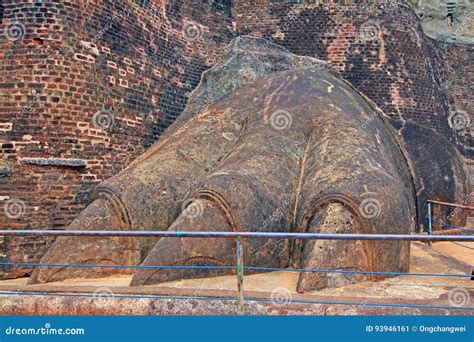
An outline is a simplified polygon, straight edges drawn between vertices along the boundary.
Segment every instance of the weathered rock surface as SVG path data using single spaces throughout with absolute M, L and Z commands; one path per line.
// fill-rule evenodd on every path
M 220 63 L 204 74 L 185 111 L 152 148 L 123 171 L 98 187 L 95 199 L 67 229 L 120 229 L 188 231 L 192 230 L 347 233 L 410 233 L 420 220 L 417 210 L 417 178 L 432 177 L 428 172 L 416 173 L 406 147 L 411 141 L 401 142 L 391 125 L 382 113 L 320 61 L 306 57 L 298 57 L 262 39 L 243 37 L 236 39 Z M 122 238 L 59 238 L 43 258 L 44 263 L 95 263 L 159 265 L 235 265 L 235 247 L 231 240 L 163 238 L 159 240 Z M 283 240 L 245 240 L 245 260 L 247 266 L 272 267 L 296 266 L 325 269 L 352 269 L 370 271 L 407 271 L 409 261 L 409 244 L 402 242 L 368 242 L 334 241 L 293 243 Z M 132 284 L 137 285 L 229 273 L 227 269 L 199 270 L 142 269 L 135 274 Z M 111 270 L 95 269 L 39 268 L 31 276 L 30 283 L 40 283 L 87 275 L 101 276 L 110 274 Z M 297 290 L 301 292 L 360 281 L 361 277 L 338 278 L 318 275 L 301 274 Z M 453 168 L 452 173 L 460 176 L 450 177 L 453 191 L 446 191 L 446 201 L 462 190 L 463 168 Z M 433 163 L 444 162 L 433 157 Z M 461 165 L 454 155 L 455 165 Z
M 472 2 L 468 0 L 407 0 L 415 9 L 422 22 L 424 33 L 433 38 L 450 43 L 474 44 L 473 11 Z
M 428 200 L 436 200 L 453 203 L 468 205 L 471 186 L 469 176 L 469 171 L 457 149 L 446 139 L 434 130 L 410 121 L 403 123 L 394 119 L 389 120 L 398 131 L 399 140 L 404 147 L 409 158 L 417 195 L 418 227 L 425 229 L 427 210 L 426 204 Z M 443 220 L 453 225 L 464 226 L 468 215 L 468 211 L 445 206 L 434 206 L 433 217 Z M 440 225 L 434 224 L 432 229 L 443 229 Z

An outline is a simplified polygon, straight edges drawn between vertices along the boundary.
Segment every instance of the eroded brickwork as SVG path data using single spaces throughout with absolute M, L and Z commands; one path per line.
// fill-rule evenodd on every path
M 227 2 L 185 1 L 37 1 L 14 1 L 5 1 L 4 17 L 0 31 L 0 154 L 10 167 L 12 176 L 0 179 L 0 228 L 52 229 L 66 226 L 90 199 L 90 192 L 96 184 L 121 170 L 153 143 L 164 129 L 172 122 L 185 106 L 189 92 L 198 84 L 202 72 L 211 66 L 222 49 L 232 37 L 228 28 L 232 27 L 230 7 Z M 3 252 L 8 260 L 25 261 L 36 260 L 46 250 L 46 239 L 5 239 L 3 243 Z M 33 165 L 20 162 L 21 158 L 44 158 L 83 159 L 88 166 L 80 168 Z
M 338 69 L 344 78 L 348 80 L 360 91 L 364 93 L 389 115 L 403 120 L 411 120 L 433 128 L 453 141 L 458 141 L 460 149 L 465 153 L 466 139 L 457 137 L 459 132 L 450 126 L 448 118 L 450 113 L 456 111 L 458 102 L 466 101 L 463 92 L 467 91 L 467 87 L 456 92 L 449 92 L 452 73 L 445 60 L 452 60 L 449 55 L 463 55 L 462 59 L 467 62 L 468 55 L 465 48 L 440 43 L 426 37 L 423 33 L 419 19 L 414 11 L 408 6 L 399 1 L 330 1 L 314 5 L 319 1 L 294 1 L 260 0 L 251 2 L 236 0 L 235 17 L 239 34 L 255 34 L 267 38 L 297 54 L 312 56 L 328 61 Z M 458 76 L 466 82 L 464 74 Z M 452 69 L 459 68 L 451 63 Z
M 457 127 L 456 136 L 457 145 L 463 155 L 470 159 L 471 165 L 474 161 L 474 119 L 473 115 L 474 109 L 473 101 L 474 95 L 474 66 L 473 62 L 474 58 L 474 48 L 465 46 L 452 44 L 447 46 L 442 50 L 444 66 L 445 77 L 443 85 L 445 92 L 453 96 L 454 104 L 450 109 L 448 117 L 449 121 L 454 121 L 458 118 L 468 118 L 467 124 L 471 125 L 468 127 Z
M 315 1 L 245 0 L 120 0 L 74 1 L 54 0 L 30 1 L 6 0 L 0 10 L 0 155 L 11 170 L 11 177 L 0 177 L 0 228 L 59 228 L 68 224 L 90 199 L 91 190 L 99 182 L 117 173 L 151 145 L 184 108 L 189 93 L 198 83 L 202 73 L 212 65 L 233 37 L 245 34 L 263 36 L 299 55 L 313 56 L 330 62 L 357 88 L 379 105 L 389 115 L 404 120 L 413 120 L 433 128 L 457 143 L 463 153 L 472 158 L 472 135 L 466 130 L 453 129 L 449 123 L 449 115 L 459 110 L 470 114 L 472 74 L 464 71 L 471 68 L 470 49 L 460 46 L 441 44 L 426 37 L 421 30 L 419 19 L 411 8 L 396 1 L 327 1 L 322 5 Z M 7 260 L 26 261 L 38 260 L 50 241 L 35 239 L 4 239 L 0 252 Z M 88 163 L 86 167 L 49 166 L 21 163 L 22 158 L 80 159 Z

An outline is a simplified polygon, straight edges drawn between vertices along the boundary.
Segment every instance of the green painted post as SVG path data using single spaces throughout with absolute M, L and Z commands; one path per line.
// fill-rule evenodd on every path
M 238 290 L 237 307 L 237 315 L 244 315 L 244 297 L 243 280 L 244 276 L 243 273 L 244 269 L 243 264 L 243 248 L 241 235 L 236 238 L 237 268 L 237 286 Z

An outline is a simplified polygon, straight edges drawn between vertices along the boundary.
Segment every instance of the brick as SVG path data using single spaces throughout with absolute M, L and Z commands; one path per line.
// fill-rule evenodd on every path
M 29 213 L 14 222 L 0 214 L 0 227 L 20 227 L 26 229 L 49 229 L 67 225 L 88 202 L 94 185 L 120 171 L 151 146 L 184 108 L 190 92 L 199 82 L 202 73 L 211 67 L 236 34 L 252 34 L 267 38 L 296 54 L 316 57 L 330 62 L 350 82 L 373 101 L 389 115 L 429 125 L 457 144 L 461 152 L 472 159 L 469 132 L 455 132 L 448 126 L 448 114 L 454 110 L 472 111 L 469 72 L 471 65 L 469 48 L 458 44 L 443 50 L 433 40 L 425 38 L 415 13 L 402 5 L 395 12 L 382 14 L 375 4 L 368 10 L 363 10 L 353 1 L 328 1 L 324 8 L 316 4 L 263 0 L 219 1 L 191 1 L 193 5 L 172 5 L 171 1 L 137 1 L 133 7 L 125 0 L 104 1 L 36 2 L 34 6 L 24 1 L 4 0 L 3 20 L 25 22 L 26 18 L 35 18 L 35 30 L 27 34 L 43 41 L 19 41 L 0 49 L 0 91 L 9 95 L 0 97 L 0 133 L 6 144 L 15 142 L 14 147 L 2 148 L 0 158 L 7 159 L 12 170 L 11 176 L 0 181 L 0 195 L 28 200 Z M 38 261 L 52 241 L 48 238 L 6 239 L 0 245 L 0 254 L 13 261 Z M 75 168 L 20 163 L 21 158 L 65 158 L 86 160 L 88 167 Z M 368 12 L 371 18 L 376 18 L 384 32 L 374 40 L 364 41 L 360 36 L 360 26 L 368 20 Z M 94 127 L 93 116 L 106 107 L 116 120 L 112 129 Z M 192 21 L 200 26 L 197 37 L 185 36 L 180 28 Z M 29 270 L 4 269 L 0 278 L 27 274 Z M 127 20 L 118 20 L 114 15 L 119 7 L 126 9 Z M 51 62 L 51 45 L 60 41 L 61 45 Z M 144 113 L 153 113 L 153 121 L 142 120 Z M 25 96 L 30 89 L 37 89 L 37 94 Z M 50 190 L 53 185 L 56 189 L 53 197 Z M 168 23 L 160 25 L 166 17 Z

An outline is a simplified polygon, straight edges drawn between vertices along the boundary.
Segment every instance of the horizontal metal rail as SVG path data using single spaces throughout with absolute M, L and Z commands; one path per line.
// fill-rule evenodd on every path
M 0 236 L 98 236 L 137 237 L 170 237 L 213 238 L 235 238 L 239 237 L 244 238 L 277 239 L 297 239 L 306 240 L 310 239 L 317 240 L 386 240 L 409 241 L 422 241 L 426 242 L 433 241 L 467 241 L 474 242 L 474 236 L 460 235 L 428 235 L 414 234 L 410 235 L 404 234 L 332 234 L 310 233 L 290 233 L 268 232 L 227 232 L 205 231 L 192 232 L 178 231 L 112 231 L 74 230 L 0 230 Z
M 431 203 L 441 205 L 448 206 L 465 209 L 472 210 L 474 210 L 474 207 L 472 206 L 462 205 L 458 204 L 450 203 L 439 201 L 431 200 L 427 200 L 428 203 Z
M 444 226 L 452 228 L 463 231 L 472 232 L 474 232 L 474 228 L 460 227 L 462 226 L 453 225 L 449 223 L 442 220 L 434 219 L 435 218 L 430 218 L 431 222 L 437 223 L 441 225 L 442 226 Z M 434 234 L 433 231 L 432 234 Z

